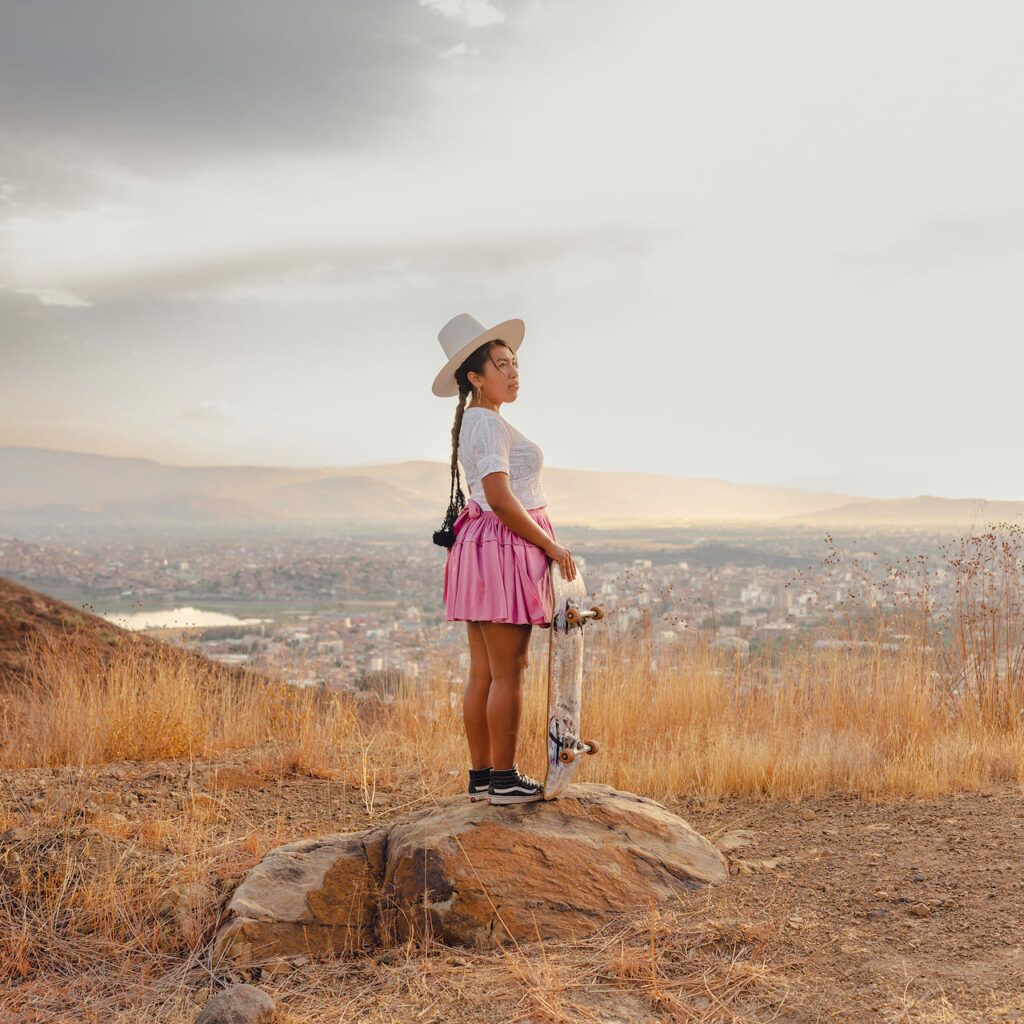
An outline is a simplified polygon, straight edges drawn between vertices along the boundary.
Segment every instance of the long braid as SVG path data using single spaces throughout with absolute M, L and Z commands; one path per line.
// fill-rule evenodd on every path
M 466 504 L 466 499 L 461 487 L 461 478 L 458 462 L 458 453 L 459 437 L 469 389 L 463 389 L 460 381 L 459 401 L 452 430 L 451 483 L 449 505 L 441 528 L 433 533 L 433 543 L 449 549 L 454 545 L 455 536 L 453 528 L 455 520 Z

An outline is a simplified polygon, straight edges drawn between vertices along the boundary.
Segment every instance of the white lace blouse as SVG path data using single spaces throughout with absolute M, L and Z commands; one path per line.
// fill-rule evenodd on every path
M 494 472 L 504 472 L 509 475 L 512 492 L 527 510 L 545 507 L 547 500 L 541 485 L 541 472 L 543 465 L 542 450 L 496 413 L 481 407 L 470 407 L 465 410 L 459 436 L 458 456 L 470 489 L 470 496 L 486 511 L 492 511 L 485 497 L 482 478 Z

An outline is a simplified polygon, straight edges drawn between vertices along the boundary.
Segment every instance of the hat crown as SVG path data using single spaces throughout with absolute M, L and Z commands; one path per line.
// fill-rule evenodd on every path
M 488 329 L 470 314 L 463 313 L 452 318 L 438 333 L 438 339 L 446 356 L 450 360 L 465 346 L 485 333 Z

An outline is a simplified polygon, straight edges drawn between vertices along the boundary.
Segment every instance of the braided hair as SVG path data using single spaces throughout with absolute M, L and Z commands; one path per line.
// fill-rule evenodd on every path
M 455 378 L 458 386 L 459 398 L 452 430 L 451 480 L 449 505 L 441 528 L 433 533 L 433 543 L 449 549 L 454 545 L 455 536 L 453 527 L 456 519 L 466 504 L 466 498 L 461 486 L 461 478 L 458 462 L 458 449 L 460 432 L 467 400 L 473 389 L 468 377 L 470 372 L 481 374 L 493 348 L 499 346 L 505 347 L 506 343 L 500 340 L 491 340 L 478 348 L 466 358 L 456 371 Z

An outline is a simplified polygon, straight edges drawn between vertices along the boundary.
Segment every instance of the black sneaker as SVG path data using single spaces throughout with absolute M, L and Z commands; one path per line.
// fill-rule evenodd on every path
M 471 769 L 469 774 L 470 778 L 468 790 L 468 797 L 471 802 L 486 800 L 488 797 L 492 769 L 488 768 L 487 769 L 475 770 Z
M 488 796 L 491 804 L 503 805 L 533 802 L 543 799 L 543 788 L 540 783 L 518 771 L 518 765 L 512 769 L 503 771 L 499 770 L 492 770 Z

